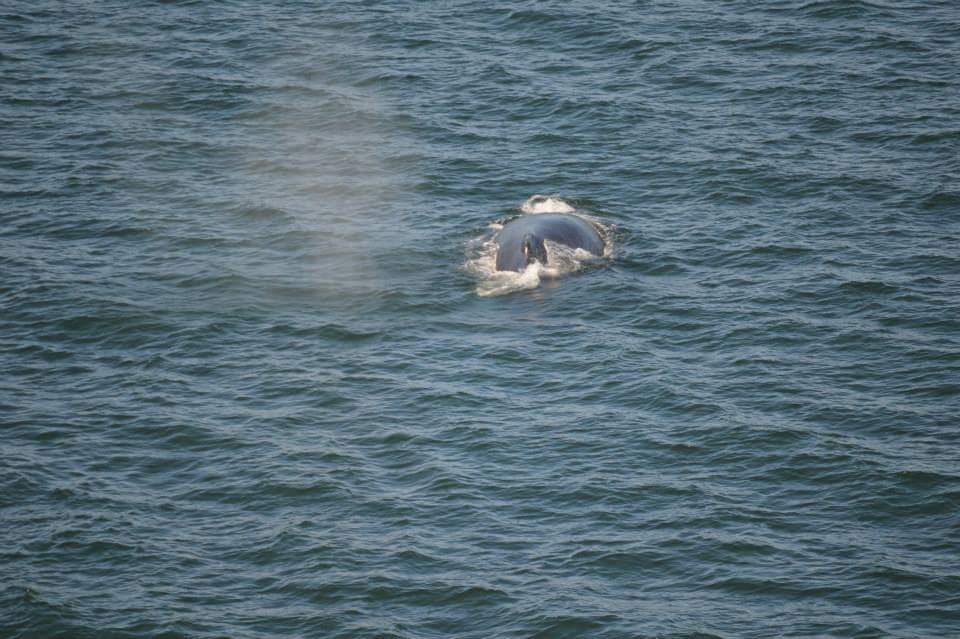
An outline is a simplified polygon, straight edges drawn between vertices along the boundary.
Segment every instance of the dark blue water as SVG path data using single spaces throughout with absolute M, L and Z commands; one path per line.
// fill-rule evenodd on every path
M 604 2 L 7 2 L 0 17 L 0 636 L 20 638 L 338 638 L 939 637 L 960 635 L 960 13 L 954 1 Z M 607 258 L 570 265 L 560 276 L 504 279 L 489 271 L 489 236 L 539 194 L 598 222 L 609 240 Z

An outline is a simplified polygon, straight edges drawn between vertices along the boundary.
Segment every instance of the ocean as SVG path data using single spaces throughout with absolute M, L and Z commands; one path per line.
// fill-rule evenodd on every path
M 0 637 L 16 639 L 336 638 L 353 639 L 960 637 L 960 6 L 950 1 L 808 0 L 493 1 L 161 2 L 5 0 L 0 18 Z M 497 230 L 517 216 L 562 210 L 594 222 L 607 243 L 601 258 L 570 255 L 508 275 L 491 267 Z

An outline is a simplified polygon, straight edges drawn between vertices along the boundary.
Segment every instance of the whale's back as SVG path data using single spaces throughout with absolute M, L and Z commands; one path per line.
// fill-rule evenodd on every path
M 592 224 L 576 216 L 564 214 L 528 214 L 515 219 L 508 223 L 501 229 L 496 238 L 498 246 L 497 263 L 497 270 L 522 271 L 528 263 L 522 249 L 523 238 L 528 235 L 547 240 L 575 249 L 581 249 L 598 256 L 603 254 L 604 242 Z

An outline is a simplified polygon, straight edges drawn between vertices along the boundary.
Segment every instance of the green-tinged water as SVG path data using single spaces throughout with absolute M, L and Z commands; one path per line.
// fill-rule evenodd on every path
M 456 639 L 585 638 L 960 637 L 960 11 L 955 2 L 778 1 L 570 2 L 8 2 L 0 12 L 0 638 L 219 638 Z M 489 240 L 497 226 L 540 201 L 596 220 L 610 254 L 557 277 L 490 274 Z

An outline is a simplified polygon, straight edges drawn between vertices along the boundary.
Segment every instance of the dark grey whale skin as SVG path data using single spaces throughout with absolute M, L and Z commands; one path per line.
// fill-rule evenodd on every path
M 545 213 L 524 215 L 506 223 L 494 238 L 498 246 L 496 260 L 496 270 L 522 272 L 530 262 L 531 256 L 536 256 L 542 263 L 546 264 L 546 252 L 543 243 L 545 239 L 576 249 L 580 248 L 598 256 L 603 254 L 605 244 L 594 226 L 585 220 L 574 215 Z M 523 250 L 524 238 L 529 237 L 532 242 L 533 250 L 525 254 Z

